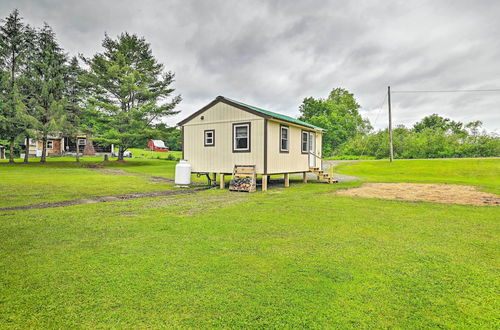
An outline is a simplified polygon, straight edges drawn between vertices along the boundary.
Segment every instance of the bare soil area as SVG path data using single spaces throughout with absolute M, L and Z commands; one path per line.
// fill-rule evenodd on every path
M 128 172 L 118 169 L 111 169 L 97 168 L 93 168 L 93 170 L 106 174 L 113 175 L 134 176 L 142 177 L 147 178 L 154 182 L 167 182 L 172 183 L 175 181 L 174 180 L 162 177 L 157 176 L 153 176 L 142 174 Z
M 500 205 L 500 196 L 490 193 L 479 191 L 476 187 L 463 185 L 441 184 L 426 184 L 404 183 L 366 183 L 359 187 L 338 191 L 337 195 L 356 197 L 375 198 L 383 198 L 414 201 L 425 201 L 443 203 L 465 204 L 474 205 Z
M 75 205 L 99 203 L 122 201 L 127 200 L 141 198 L 154 197 L 178 195 L 189 194 L 193 194 L 203 190 L 210 189 L 207 187 L 205 188 L 182 189 L 176 190 L 157 191 L 142 193 L 134 193 L 121 195 L 107 196 L 103 196 L 85 199 L 71 200 L 57 202 L 16 206 L 4 208 L 0 208 L 0 212 L 7 211 L 37 209 L 61 207 L 71 206 Z

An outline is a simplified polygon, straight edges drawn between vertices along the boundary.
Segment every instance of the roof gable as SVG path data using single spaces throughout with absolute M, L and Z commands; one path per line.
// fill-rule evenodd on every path
M 178 123 L 179 127 L 185 124 L 197 116 L 213 106 L 219 102 L 223 102 L 245 111 L 252 113 L 256 115 L 264 118 L 280 120 L 301 126 L 314 129 L 323 131 L 324 129 L 320 127 L 313 125 L 295 118 L 273 112 L 237 101 L 232 99 L 221 96 L 218 96 L 215 100 L 211 102 L 206 106 L 191 115 L 182 121 Z

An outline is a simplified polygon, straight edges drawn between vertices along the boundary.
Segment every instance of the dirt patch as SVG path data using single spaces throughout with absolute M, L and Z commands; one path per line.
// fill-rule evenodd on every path
M 110 196 L 105 196 L 85 199 L 73 200 L 50 203 L 37 204 L 21 206 L 17 206 L 4 208 L 0 208 L 0 212 L 5 211 L 25 210 L 61 207 L 77 205 L 120 201 L 141 198 L 151 197 L 168 196 L 186 194 L 192 194 L 204 190 L 208 189 L 208 187 L 203 188 L 185 189 L 178 190 L 174 190 L 158 191 L 143 193 L 136 193 L 120 195 Z
M 110 175 L 132 176 L 142 177 L 145 178 L 149 179 L 153 182 L 163 182 L 174 183 L 174 180 L 162 177 L 156 176 L 152 176 L 144 174 L 133 173 L 124 171 L 119 169 L 95 168 L 93 168 L 93 170 L 99 172 Z
M 81 167 L 86 168 L 90 168 L 94 169 L 96 168 L 100 168 L 104 165 L 101 163 L 81 163 Z
M 95 171 L 100 172 L 105 174 L 114 175 L 123 175 L 127 176 L 129 175 L 133 175 L 122 170 L 116 169 L 95 168 L 92 169 Z
M 461 185 L 443 184 L 425 184 L 403 183 L 366 183 L 359 187 L 345 190 L 341 190 L 336 193 L 338 195 L 355 197 L 376 198 L 383 198 L 416 201 L 426 201 L 442 203 L 469 204 L 470 205 L 500 205 L 500 197 L 494 194 L 479 191 L 477 187 Z

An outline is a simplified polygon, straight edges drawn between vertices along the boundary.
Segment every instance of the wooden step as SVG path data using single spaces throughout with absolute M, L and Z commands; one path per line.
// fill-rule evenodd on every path
M 338 180 L 337 180 L 332 177 L 331 177 L 329 172 L 326 172 L 316 167 L 314 168 L 310 168 L 310 171 L 315 174 L 318 178 L 318 180 L 322 181 L 329 184 L 338 183 Z

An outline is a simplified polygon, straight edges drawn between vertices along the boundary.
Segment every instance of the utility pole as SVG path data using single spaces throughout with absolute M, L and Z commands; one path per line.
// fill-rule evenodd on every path
M 390 86 L 388 86 L 388 107 L 389 131 L 389 144 L 390 158 L 390 162 L 393 162 L 393 143 L 392 128 L 392 124 L 391 105 L 391 97 Z

